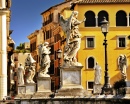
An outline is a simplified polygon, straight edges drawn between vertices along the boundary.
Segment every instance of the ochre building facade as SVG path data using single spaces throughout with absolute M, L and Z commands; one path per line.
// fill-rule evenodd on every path
M 110 79 L 110 83 L 112 86 L 114 82 L 120 80 L 121 78 L 121 74 L 118 66 L 119 64 L 119 58 L 120 54 L 126 55 L 127 59 L 127 80 L 130 80 L 130 74 L 129 76 L 130 70 L 130 37 L 130 1 L 128 0 L 106 0 L 108 1 L 102 0 L 82 0 L 73 5 L 73 9 L 79 12 L 78 19 L 79 20 L 83 20 L 84 16 L 87 20 L 82 24 L 79 27 L 80 32 L 82 35 L 81 47 L 78 53 L 78 61 L 82 63 L 83 67 L 82 72 L 82 86 L 89 91 L 93 91 L 94 74 L 95 70 L 93 69 L 97 61 L 99 65 L 100 65 L 102 69 L 102 73 L 101 77 L 102 77 L 101 83 L 103 86 L 104 82 L 105 60 L 103 41 L 104 43 L 104 36 L 101 30 L 100 23 L 103 19 L 104 15 L 108 21 L 110 22 L 109 27 L 109 31 L 107 34 L 107 45 L 108 67 L 108 71 Z

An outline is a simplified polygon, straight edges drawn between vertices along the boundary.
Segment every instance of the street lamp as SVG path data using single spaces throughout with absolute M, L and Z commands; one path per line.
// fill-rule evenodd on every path
M 60 60 L 62 57 L 62 50 L 60 49 L 58 49 L 57 54 L 57 58 Z
M 62 57 L 62 51 L 63 50 L 59 49 L 57 51 L 58 65 L 58 70 L 60 78 L 59 89 L 61 86 L 61 74 L 60 76 L 61 70 L 60 69 L 61 65 L 60 60 Z
M 107 55 L 107 41 L 106 37 L 108 32 L 109 24 L 109 23 L 104 16 L 103 21 L 101 21 L 101 30 L 104 35 L 105 39 L 104 38 L 104 43 L 103 43 L 105 50 L 105 74 L 104 79 L 105 83 L 104 81 L 104 87 L 103 85 L 102 90 L 101 94 L 112 94 L 112 89 L 110 84 L 108 72 L 108 68 Z

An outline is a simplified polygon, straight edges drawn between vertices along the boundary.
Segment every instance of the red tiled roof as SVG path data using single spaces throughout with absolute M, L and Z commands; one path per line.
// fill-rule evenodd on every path
M 83 4 L 83 3 L 87 4 L 85 3 L 90 4 L 97 4 L 95 3 L 99 4 L 100 2 L 100 4 L 104 3 L 102 4 L 106 3 L 104 4 L 109 3 L 130 3 L 130 0 L 78 0 L 75 2 L 79 4 L 79 3 Z

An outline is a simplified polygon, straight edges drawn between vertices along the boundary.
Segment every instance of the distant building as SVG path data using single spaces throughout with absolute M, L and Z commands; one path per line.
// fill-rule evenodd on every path
M 24 45 L 24 49 L 30 49 L 30 42 L 25 42 L 23 43 Z
M 36 30 L 28 36 L 28 38 L 30 41 L 30 52 L 32 56 L 36 62 L 36 72 L 38 72 L 39 68 L 40 68 L 39 63 L 38 48 L 39 44 L 43 43 L 44 39 L 43 41 L 43 31 L 41 30 Z

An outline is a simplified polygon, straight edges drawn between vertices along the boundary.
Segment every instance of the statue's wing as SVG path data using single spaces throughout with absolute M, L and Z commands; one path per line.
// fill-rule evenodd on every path
M 65 32 L 69 30 L 70 32 L 71 29 L 71 21 L 73 16 L 73 12 L 70 17 L 68 19 L 64 19 L 62 15 L 60 15 L 60 19 L 59 22 L 64 32 L 67 33 Z
M 62 15 L 60 17 L 59 23 L 61 26 L 66 35 L 66 42 L 68 43 L 70 37 L 71 29 L 71 22 L 73 14 L 72 12 L 72 14 L 68 19 L 64 19 Z
M 67 24 L 69 29 L 71 30 L 71 23 L 73 15 L 73 11 L 71 15 L 68 19 L 68 24 Z
M 61 14 L 60 17 L 59 23 L 65 33 L 66 33 L 67 29 L 68 31 L 68 25 L 67 27 L 68 23 L 68 20 L 63 18 L 63 16 Z

